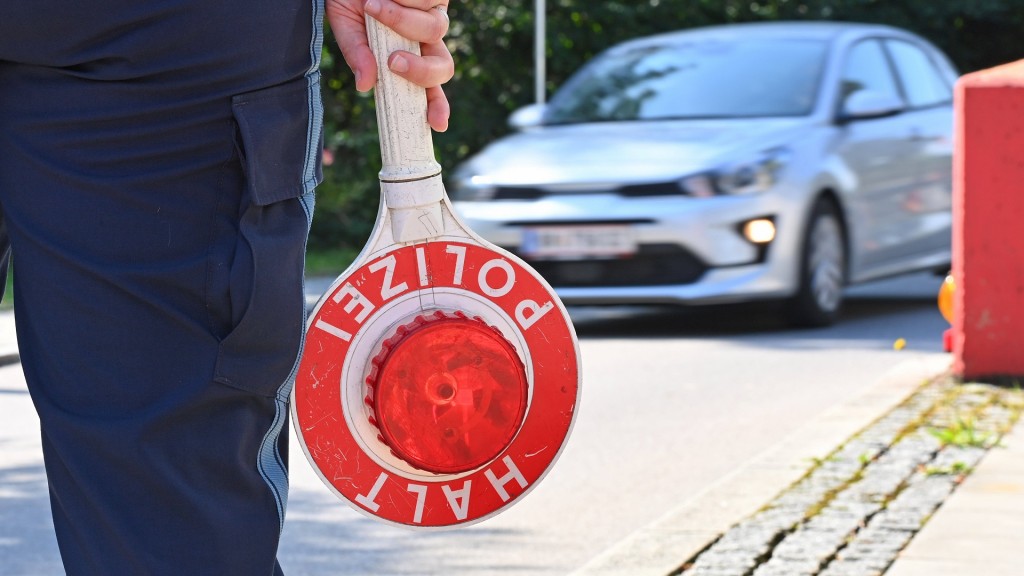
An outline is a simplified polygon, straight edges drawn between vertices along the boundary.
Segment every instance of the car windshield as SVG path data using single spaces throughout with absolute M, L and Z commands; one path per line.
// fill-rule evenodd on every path
M 823 41 L 786 39 L 741 39 L 728 41 L 719 40 L 651 45 L 607 53 L 584 68 L 554 95 L 545 113 L 544 124 L 700 118 L 728 118 L 808 115 L 813 109 L 827 48 Z

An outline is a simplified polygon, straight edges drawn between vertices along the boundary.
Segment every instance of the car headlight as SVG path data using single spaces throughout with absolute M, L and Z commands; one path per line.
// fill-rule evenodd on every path
M 687 195 L 695 197 L 708 197 L 716 195 L 743 195 L 761 193 L 766 191 L 776 184 L 783 169 L 789 158 L 789 151 L 783 148 L 776 148 L 764 152 L 752 161 L 732 164 L 717 170 L 692 175 L 682 178 L 678 185 Z
M 488 177 L 477 175 L 471 176 L 461 176 L 454 179 L 451 195 L 452 201 L 484 201 L 489 200 L 494 197 L 496 189 Z

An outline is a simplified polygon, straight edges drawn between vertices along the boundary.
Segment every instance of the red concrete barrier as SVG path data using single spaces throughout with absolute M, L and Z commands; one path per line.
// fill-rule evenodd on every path
M 956 92 L 956 148 L 954 166 L 953 274 L 956 282 L 953 331 L 954 372 L 965 380 L 1020 379 L 1024 385 L 1024 60 L 966 75 L 958 82 Z

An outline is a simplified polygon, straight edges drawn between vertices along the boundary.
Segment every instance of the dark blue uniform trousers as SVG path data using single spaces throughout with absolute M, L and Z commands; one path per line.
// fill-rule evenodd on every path
M 302 273 L 315 184 L 320 180 L 321 112 L 318 67 L 322 36 L 322 0 L 4 0 L 0 5 L 0 241 L 12 247 L 15 311 L 23 369 L 39 416 L 55 529 L 68 575 L 268 575 L 280 573 L 276 555 L 286 501 L 287 415 L 290 384 L 301 346 L 304 317 Z

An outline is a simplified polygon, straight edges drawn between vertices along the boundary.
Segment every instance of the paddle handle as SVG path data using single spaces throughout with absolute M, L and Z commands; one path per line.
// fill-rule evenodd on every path
M 425 178 L 440 174 L 441 168 L 435 159 L 431 138 L 431 130 L 427 122 L 426 112 L 427 108 L 426 92 L 423 88 L 396 75 L 387 66 L 388 57 L 397 50 L 407 51 L 419 56 L 420 44 L 406 39 L 368 15 L 366 19 L 369 44 L 378 64 L 378 80 L 375 91 L 376 108 L 383 165 L 380 174 L 381 182 L 399 182 Z
M 442 206 L 445 194 L 441 177 L 441 166 L 435 161 L 430 129 L 426 118 L 427 103 L 425 89 L 394 74 L 387 66 L 388 56 L 401 49 L 419 55 L 419 44 L 406 39 L 368 15 L 366 19 L 369 44 L 377 62 L 378 74 L 375 96 L 382 160 L 380 175 L 383 211 L 389 219 L 393 241 L 400 243 L 423 241 L 441 236 L 445 230 Z

